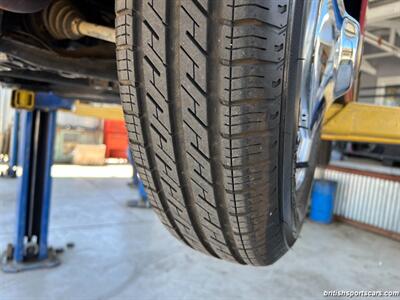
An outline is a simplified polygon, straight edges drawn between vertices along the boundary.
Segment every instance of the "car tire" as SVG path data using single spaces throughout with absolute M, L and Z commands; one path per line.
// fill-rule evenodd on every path
M 174 236 L 192 248 L 218 258 L 237 263 L 262 266 L 271 264 L 287 252 L 297 238 L 307 209 L 307 202 L 316 162 L 314 158 L 308 163 L 306 179 L 300 189 L 295 188 L 296 151 L 302 59 L 300 55 L 303 23 L 303 1 L 285 0 L 228 0 L 214 1 L 196 0 L 188 1 L 116 0 L 116 28 L 117 62 L 121 99 L 133 157 L 153 208 L 162 222 Z M 315 157 L 318 143 L 316 139 L 311 157 Z

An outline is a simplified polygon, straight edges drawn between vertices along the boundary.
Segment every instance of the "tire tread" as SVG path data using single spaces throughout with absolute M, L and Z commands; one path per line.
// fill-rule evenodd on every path
M 282 235 L 277 189 L 278 181 L 278 146 L 288 13 L 289 0 L 226 0 L 222 1 L 202 0 L 161 1 L 149 0 L 116 0 L 116 13 L 117 62 L 119 77 L 121 100 L 129 135 L 132 154 L 154 209 L 164 225 L 178 238 L 193 248 L 216 257 L 243 264 L 264 265 L 272 263 L 287 251 Z

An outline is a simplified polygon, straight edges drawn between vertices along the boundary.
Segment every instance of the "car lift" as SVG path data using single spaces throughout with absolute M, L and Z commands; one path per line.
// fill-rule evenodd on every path
M 12 106 L 20 111 L 21 117 L 21 134 L 19 157 L 23 171 L 19 181 L 17 199 L 17 219 L 16 234 L 14 244 L 9 244 L 1 259 L 1 266 L 4 272 L 15 272 L 39 268 L 47 268 L 57 266 L 60 262 L 55 253 L 47 244 L 52 179 L 50 174 L 52 162 L 56 123 L 56 109 L 71 109 L 72 101 L 60 98 L 50 93 L 34 93 L 26 91 L 14 91 L 12 98 Z M 14 133 L 14 140 L 18 135 Z M 14 125 L 18 123 L 16 118 Z M 13 159 L 15 164 L 17 160 Z
M 393 107 L 373 105 L 353 102 L 344 105 L 338 104 L 334 104 L 330 106 L 325 116 L 323 124 L 322 135 L 323 140 L 372 143 L 393 144 L 400 144 L 400 107 Z
M 22 168 L 22 175 L 19 179 L 17 198 L 17 219 L 16 234 L 14 244 L 9 244 L 0 261 L 2 271 L 10 273 L 41 268 L 48 268 L 58 266 L 60 262 L 55 251 L 47 245 L 52 180 L 51 171 L 56 125 L 56 110 L 68 111 L 78 115 L 115 120 L 123 120 L 123 114 L 120 107 L 98 107 L 80 103 L 71 99 L 63 99 L 51 93 L 35 93 L 24 90 L 13 91 L 11 103 L 16 110 L 16 114 L 14 119 L 11 156 L 8 170 L 10 175 L 16 176 L 18 160 Z M 143 185 L 138 177 L 134 177 L 134 182 L 138 187 L 143 200 L 146 200 L 146 193 Z M 21 131 L 20 138 L 17 131 Z

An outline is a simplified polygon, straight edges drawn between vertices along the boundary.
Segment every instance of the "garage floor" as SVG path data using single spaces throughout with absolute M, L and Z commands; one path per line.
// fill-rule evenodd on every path
M 75 247 L 62 253 L 62 265 L 55 269 L 33 271 L 17 274 L 0 274 L 0 299 L 114 299 L 269 299 L 290 298 L 299 299 L 321 298 L 324 290 L 338 289 L 353 290 L 389 290 L 398 289 L 400 280 L 400 243 L 341 224 L 325 226 L 307 222 L 303 229 L 301 238 L 287 255 L 272 267 L 256 268 L 230 264 L 197 253 L 184 246 L 169 235 L 150 210 L 126 208 L 125 203 L 133 192 L 126 184 L 128 179 L 55 178 L 51 217 L 50 244 L 58 248 L 69 242 L 75 243 Z M 15 202 L 16 180 L 0 178 L 0 246 L 2 250 L 12 240 L 15 221 Z

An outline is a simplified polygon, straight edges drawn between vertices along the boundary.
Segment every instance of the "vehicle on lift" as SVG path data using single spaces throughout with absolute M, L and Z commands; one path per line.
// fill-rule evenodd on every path
M 153 207 L 164 225 L 179 239 L 192 248 L 222 259 L 250 265 L 269 265 L 279 258 L 296 242 L 304 219 L 317 156 L 321 123 L 326 108 L 336 99 L 348 93 L 358 75 L 362 44 L 360 24 L 365 16 L 366 1 L 334 0 L 228 0 L 214 1 L 192 0 L 171 1 L 121 0 L 112 1 L 76 0 L 24 0 L 18 1 L 0 0 L 2 11 L 0 50 L 1 81 L 10 86 L 35 91 L 52 91 L 61 96 L 91 101 L 122 102 L 133 156 Z M 116 38 L 110 32 L 115 20 Z

